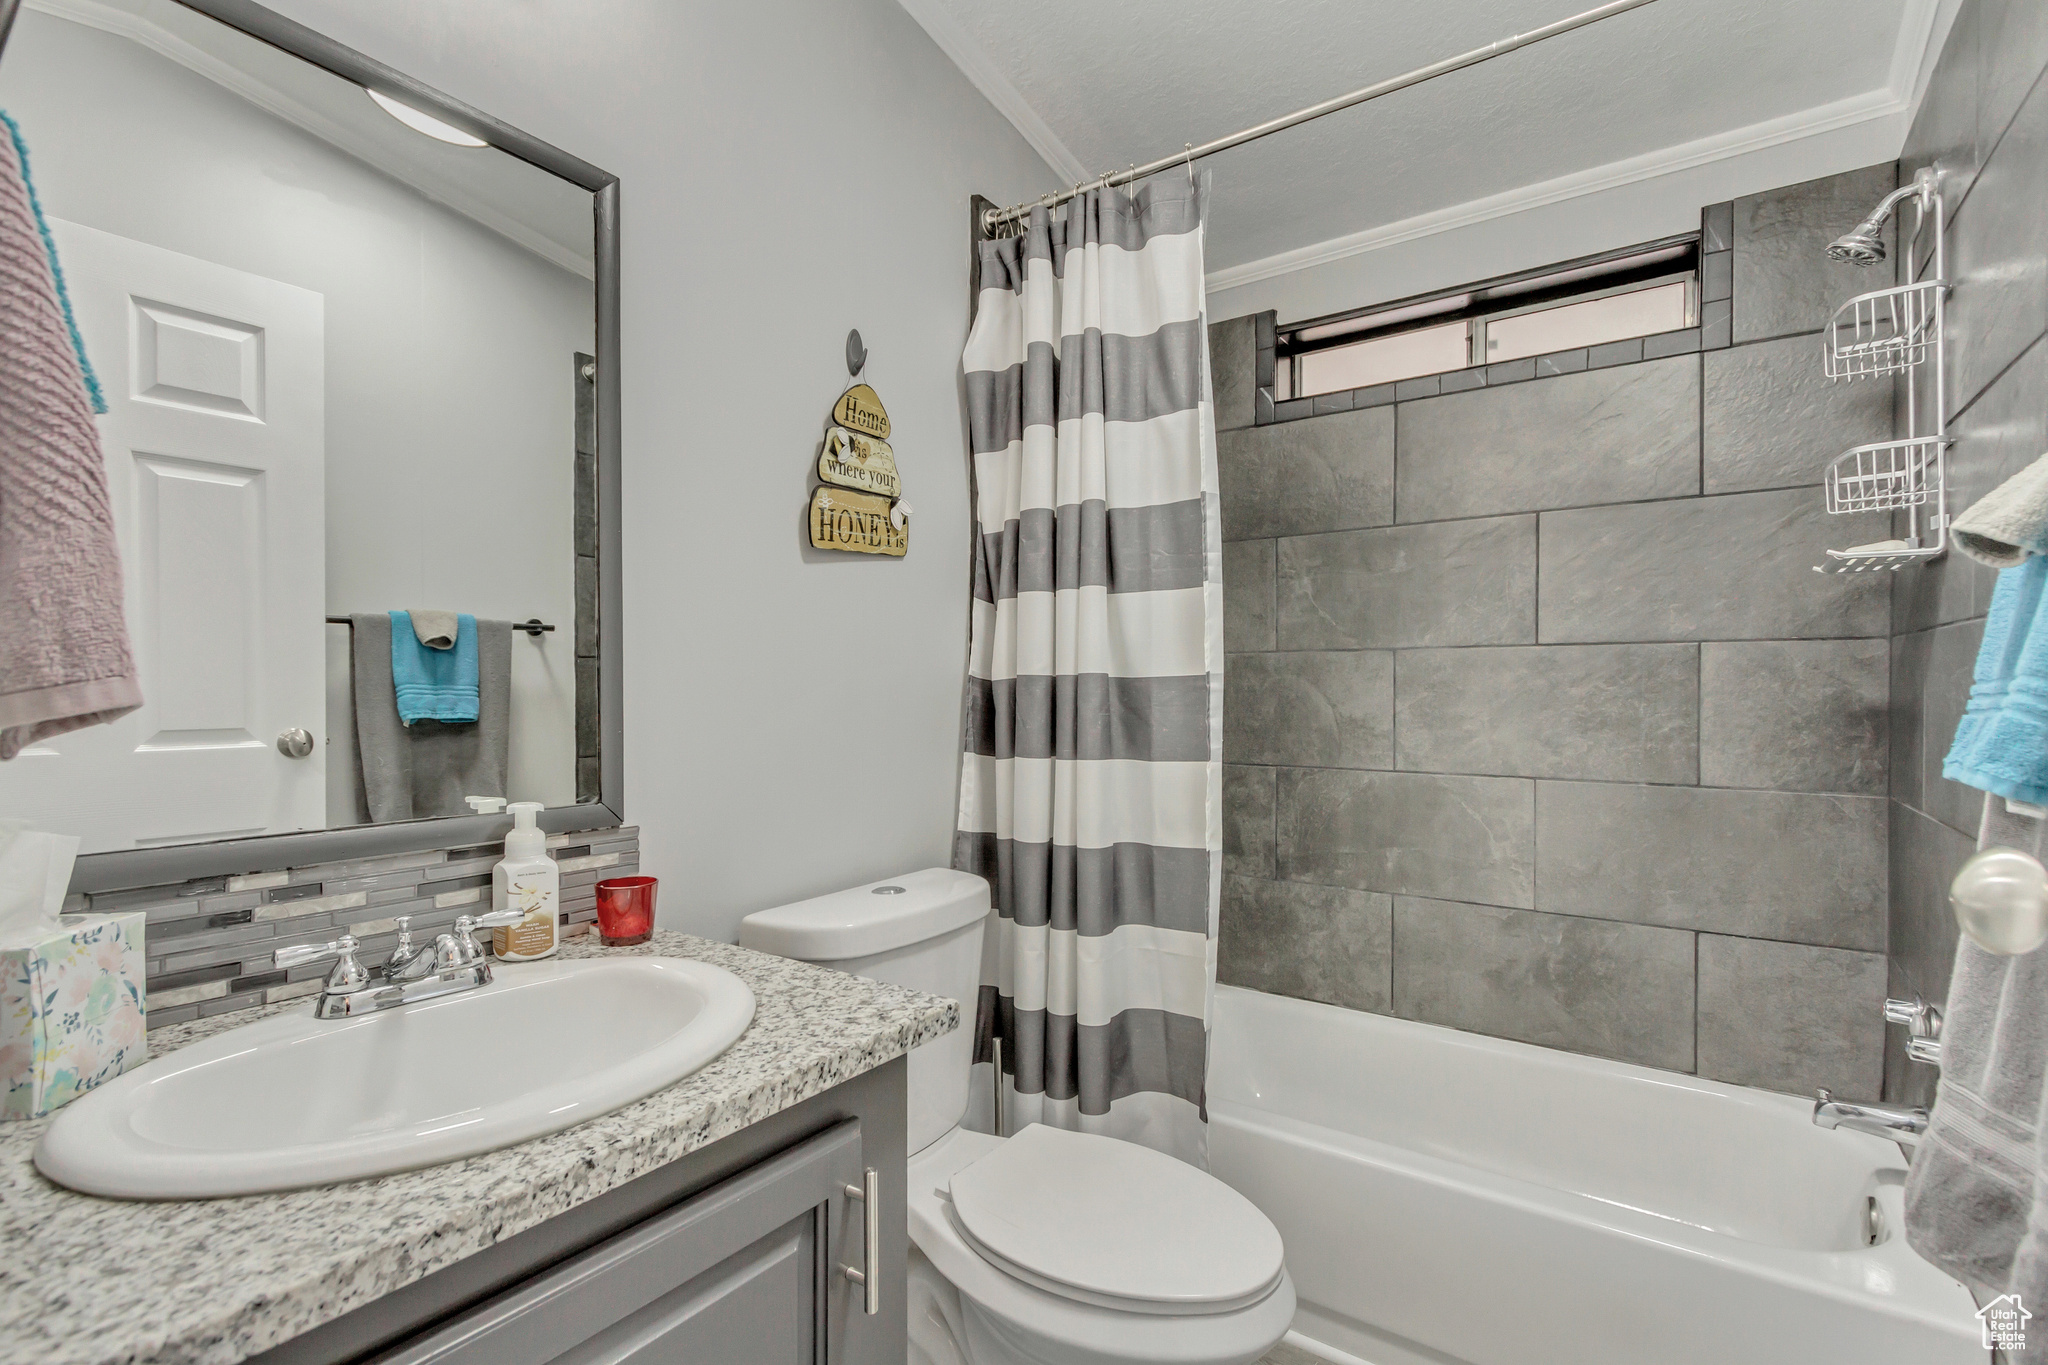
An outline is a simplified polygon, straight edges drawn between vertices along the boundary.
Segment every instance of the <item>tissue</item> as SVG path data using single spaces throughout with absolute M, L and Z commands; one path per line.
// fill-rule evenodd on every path
M 0 820 L 0 944 L 12 943 L 16 938 L 30 939 L 57 924 L 79 844 L 79 838 L 34 830 L 24 822 Z
M 40 1117 L 147 1058 L 143 913 L 60 915 L 79 839 L 34 830 L 19 822 L 0 822 L 0 1120 Z

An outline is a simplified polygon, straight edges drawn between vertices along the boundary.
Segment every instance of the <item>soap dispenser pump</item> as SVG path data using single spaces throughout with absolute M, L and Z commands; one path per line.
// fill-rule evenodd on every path
M 559 945 L 559 868 L 546 852 L 546 835 L 537 825 L 537 817 L 543 806 L 538 802 L 511 802 L 508 808 L 515 824 L 506 837 L 504 858 L 493 869 L 493 910 L 523 910 L 527 917 L 519 923 L 494 930 L 493 948 L 496 958 L 511 962 L 530 961 L 554 955 Z

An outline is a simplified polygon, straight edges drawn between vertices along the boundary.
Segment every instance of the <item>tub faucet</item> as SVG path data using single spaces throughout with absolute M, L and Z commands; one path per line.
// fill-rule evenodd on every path
M 1818 1089 L 1812 1116 L 1813 1124 L 1827 1129 L 1846 1128 L 1893 1140 L 1916 1136 L 1924 1132 L 1928 1125 L 1930 1111 L 1921 1107 L 1908 1107 L 1834 1100 L 1829 1089 Z

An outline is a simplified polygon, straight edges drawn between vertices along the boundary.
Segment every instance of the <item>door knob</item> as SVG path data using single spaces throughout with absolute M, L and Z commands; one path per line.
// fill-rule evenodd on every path
M 295 727 L 282 731 L 277 738 L 276 745 L 281 754 L 289 758 L 302 760 L 313 752 L 315 745 L 314 737 L 306 729 Z

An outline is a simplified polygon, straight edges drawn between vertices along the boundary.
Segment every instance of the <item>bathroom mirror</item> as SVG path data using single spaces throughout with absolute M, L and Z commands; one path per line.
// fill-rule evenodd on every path
M 41 741 L 0 767 L 0 816 L 82 836 L 81 890 L 444 845 L 496 833 L 488 798 L 541 800 L 556 831 L 620 821 L 617 717 L 616 180 L 605 173 L 271 12 L 237 0 L 24 0 L 0 39 L 0 105 L 17 123 L 82 336 L 109 410 L 99 421 L 123 562 L 126 614 L 146 704 L 121 720 Z

